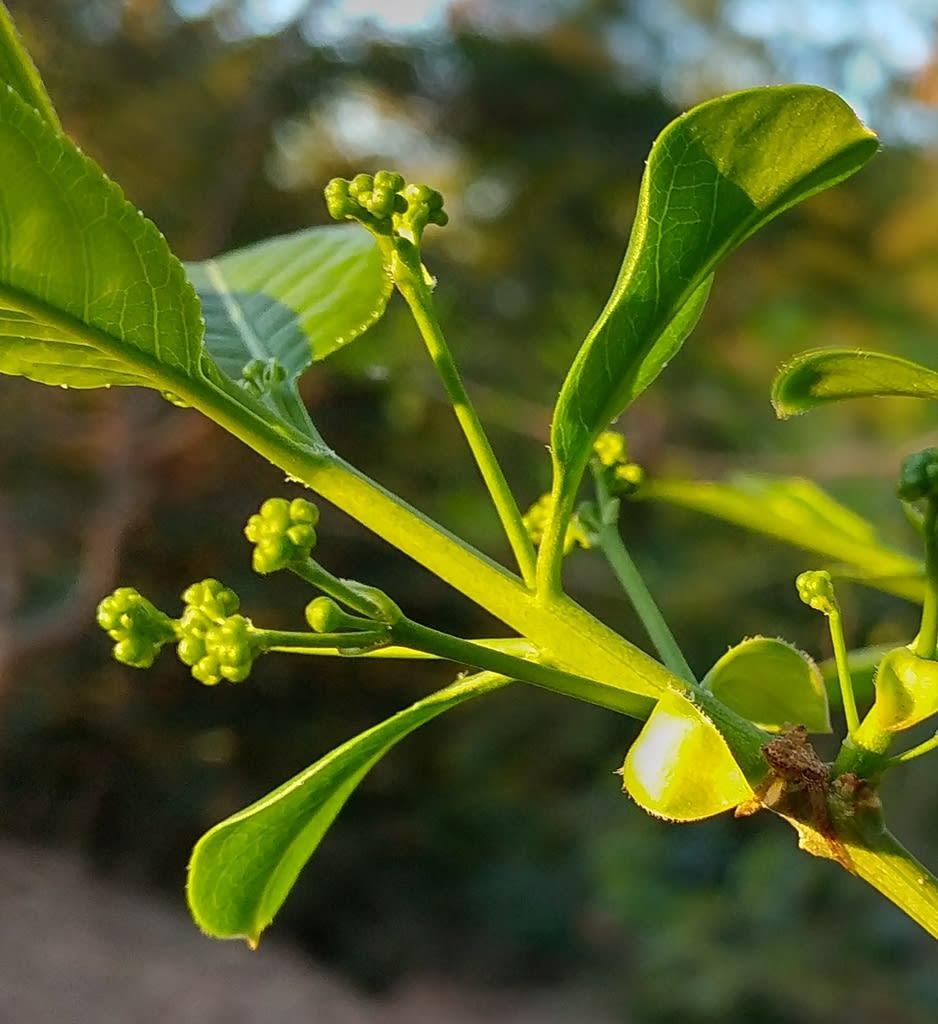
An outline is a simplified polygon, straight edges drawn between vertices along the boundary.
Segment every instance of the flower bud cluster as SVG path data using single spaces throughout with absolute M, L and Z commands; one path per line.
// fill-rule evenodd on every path
M 405 237 L 417 243 L 428 223 L 443 227 L 448 221 L 448 216 L 443 209 L 443 198 L 440 192 L 425 185 L 415 184 L 406 185 L 403 177 L 395 172 L 379 171 L 375 175 L 359 174 L 350 180 L 337 178 L 329 182 L 325 190 L 326 207 L 334 220 L 357 220 L 377 235 Z
M 270 498 L 263 503 L 258 513 L 250 517 L 244 529 L 245 537 L 255 545 L 252 557 L 252 566 L 257 573 L 266 574 L 285 568 L 295 561 L 308 558 L 317 540 L 315 527 L 319 519 L 319 512 L 315 505 L 299 497 L 290 501 L 283 498 Z
M 135 668 L 150 668 L 162 646 L 176 638 L 173 621 L 132 587 L 120 587 L 100 602 L 97 609 L 97 622 L 115 642 L 114 656 L 117 661 Z
M 238 614 L 239 600 L 236 594 L 214 579 L 206 579 L 187 588 L 183 595 L 185 608 L 178 624 L 179 641 L 177 651 L 180 660 L 189 667 L 194 678 L 206 685 L 215 685 L 223 679 L 232 682 L 241 682 L 249 676 L 255 658 L 260 652 L 253 627 L 248 619 Z

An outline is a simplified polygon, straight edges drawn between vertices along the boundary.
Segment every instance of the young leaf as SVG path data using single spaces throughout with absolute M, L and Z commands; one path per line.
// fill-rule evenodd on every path
M 26 103 L 35 108 L 53 129 L 60 130 L 60 123 L 51 100 L 32 60 L 24 45 L 6 5 L 0 2 L 0 83 L 4 83 L 12 87 Z
M 883 544 L 877 537 L 872 525 L 838 502 L 811 481 L 803 478 L 777 478 L 740 474 L 726 482 L 648 479 L 634 497 L 666 502 L 710 515 L 843 563 L 838 572 L 882 590 L 920 602 L 924 594 L 923 570 L 920 562 Z
M 874 679 L 876 697 L 869 715 L 883 731 L 894 732 L 907 729 L 938 713 L 938 663 L 921 658 L 904 646 L 887 653 L 881 661 Z
M 917 363 L 894 356 L 873 352 L 831 348 L 801 353 L 778 371 L 772 386 L 772 401 L 778 417 L 786 418 L 828 403 L 856 397 L 887 396 L 938 398 L 938 373 Z
M 350 740 L 254 804 L 211 829 L 197 843 L 189 866 L 188 901 L 194 920 L 206 933 L 221 938 L 245 938 L 253 947 L 282 904 L 300 872 L 351 793 L 368 772 L 397 742 L 430 719 L 472 698 L 494 691 L 509 682 L 504 676 L 479 672 L 427 697 L 375 727 Z
M 384 270 L 381 255 L 371 234 L 356 225 L 329 225 L 271 239 L 198 263 L 187 264 L 187 272 L 201 299 L 205 321 L 205 345 L 223 372 L 236 381 L 241 378 L 244 366 L 253 360 L 275 359 L 286 371 L 288 380 L 294 382 L 307 367 L 360 335 L 382 315 L 393 286 Z
M 826 690 L 822 676 L 816 664 L 806 655 L 782 640 L 755 636 L 745 640 L 728 651 L 715 664 L 702 682 L 720 701 L 745 718 L 767 731 L 778 732 L 786 726 L 803 725 L 812 733 L 827 733 L 831 731 Z
M 83 387 L 136 384 L 171 390 L 200 377 L 202 324 L 198 299 L 158 229 L 125 200 L 118 187 L 12 89 L 0 90 L 0 372 L 24 376 L 41 383 Z
M 695 705 L 675 692 L 669 691 L 659 701 L 628 753 L 622 769 L 623 787 L 639 806 L 654 816 L 677 821 L 692 821 L 712 816 L 734 807 L 752 797 L 752 790 L 720 733 Z
M 777 86 L 738 92 L 698 106 L 668 126 L 653 146 L 644 175 L 631 240 L 612 295 L 577 356 L 560 393 L 552 425 L 552 447 L 557 481 L 554 490 L 565 507 L 577 487 L 596 436 L 655 378 L 692 327 L 705 302 L 708 279 L 720 260 L 777 214 L 856 172 L 877 150 L 877 141 L 838 96 L 814 86 Z

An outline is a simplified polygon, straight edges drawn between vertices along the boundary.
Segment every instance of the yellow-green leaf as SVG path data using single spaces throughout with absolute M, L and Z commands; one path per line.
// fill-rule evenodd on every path
M 763 729 L 777 733 L 787 726 L 805 725 L 809 732 L 824 733 L 831 731 L 826 690 L 821 673 L 812 659 L 783 640 L 763 637 L 752 637 L 733 647 L 716 662 L 704 680 L 704 684 L 727 706 Z
M 830 348 L 801 353 L 780 369 L 772 385 L 772 401 L 779 418 L 786 418 L 828 403 L 857 397 L 886 396 L 938 399 L 938 373 L 917 363 L 895 356 L 875 352 Z
M 713 816 L 736 806 L 752 797 L 752 791 L 719 731 L 694 704 L 675 692 L 668 692 L 659 701 L 627 755 L 622 770 L 624 788 L 640 807 L 653 815 L 675 821 L 691 821 Z

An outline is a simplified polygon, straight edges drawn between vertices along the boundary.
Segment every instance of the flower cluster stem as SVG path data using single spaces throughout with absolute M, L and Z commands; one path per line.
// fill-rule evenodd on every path
M 528 587 L 534 587 L 536 558 L 534 548 L 522 522 L 520 511 L 454 361 L 435 313 L 431 291 L 416 249 L 404 239 L 385 242 L 387 260 L 396 286 L 409 307 L 490 495 L 517 562 L 522 579 Z

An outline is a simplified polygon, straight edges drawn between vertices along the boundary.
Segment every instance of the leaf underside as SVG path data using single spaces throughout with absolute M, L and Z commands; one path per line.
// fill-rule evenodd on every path
M 801 353 L 779 370 L 772 387 L 772 401 L 779 418 L 786 418 L 832 402 L 861 397 L 890 396 L 922 398 L 938 398 L 938 373 L 917 363 L 895 356 L 875 352 L 830 348 Z
M 201 299 L 205 321 L 205 345 L 219 367 L 230 378 L 238 380 L 245 365 L 255 359 L 276 359 L 293 382 L 312 362 L 322 359 L 359 336 L 382 315 L 393 287 L 373 237 L 356 224 L 316 227 L 260 242 L 213 259 L 187 265 L 188 274 Z

